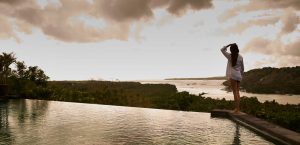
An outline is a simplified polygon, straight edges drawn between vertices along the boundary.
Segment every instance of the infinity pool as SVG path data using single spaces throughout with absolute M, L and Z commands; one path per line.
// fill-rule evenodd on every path
M 188 112 L 154 109 L 114 106 L 63 102 L 34 100 L 11 100 L 4 102 L 0 102 L 0 144 L 41 145 L 80 145 L 84 144 L 88 145 L 93 144 L 126 144 L 130 145 L 135 144 L 178 144 L 180 145 L 187 144 L 273 144 L 249 130 L 227 119 L 211 118 L 209 113 Z

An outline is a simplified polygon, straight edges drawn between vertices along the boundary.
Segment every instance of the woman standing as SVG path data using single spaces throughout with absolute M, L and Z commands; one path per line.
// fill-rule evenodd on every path
M 228 59 L 226 72 L 226 76 L 229 80 L 231 84 L 231 86 L 233 93 L 234 97 L 235 105 L 234 113 L 239 113 L 240 109 L 240 95 L 239 91 L 240 85 L 240 81 L 242 80 L 242 76 L 244 72 L 244 70 L 243 57 L 239 54 L 239 50 L 237 44 L 235 43 L 222 47 L 221 51 L 226 58 Z M 227 50 L 228 47 L 230 47 L 230 52 L 232 53 L 228 53 Z

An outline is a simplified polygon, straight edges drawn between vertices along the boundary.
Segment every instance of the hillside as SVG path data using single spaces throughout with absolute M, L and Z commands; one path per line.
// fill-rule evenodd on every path
M 291 67 L 275 68 L 267 67 L 259 69 L 254 69 L 249 71 L 244 74 L 241 84 L 242 89 L 246 91 L 246 92 L 257 93 L 266 93 L 287 94 L 300 94 L 300 66 L 296 66 L 298 67 Z M 228 82 L 226 82 L 222 83 L 226 86 L 228 86 Z

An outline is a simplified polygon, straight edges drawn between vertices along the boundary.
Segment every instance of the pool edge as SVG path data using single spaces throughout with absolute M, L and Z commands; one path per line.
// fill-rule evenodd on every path
M 272 141 L 278 143 L 283 144 L 287 144 L 300 145 L 300 134 L 296 132 L 287 129 L 274 124 L 266 121 L 247 114 L 242 112 L 238 114 L 234 114 L 231 110 L 227 110 L 215 109 L 211 112 L 211 117 L 217 117 L 228 118 L 238 123 L 255 132 Z

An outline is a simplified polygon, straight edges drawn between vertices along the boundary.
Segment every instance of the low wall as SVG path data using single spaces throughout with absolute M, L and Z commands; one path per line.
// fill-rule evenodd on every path
M 233 113 L 233 111 L 229 110 L 224 110 L 216 109 L 211 112 L 211 117 L 219 117 L 232 119 L 234 121 L 250 129 L 272 141 L 276 144 L 300 145 L 300 134 L 296 132 L 286 129 L 272 123 L 266 121 L 247 114 L 241 112 L 238 114 Z

